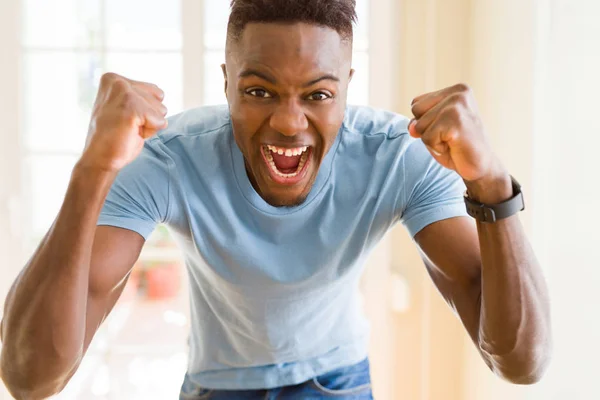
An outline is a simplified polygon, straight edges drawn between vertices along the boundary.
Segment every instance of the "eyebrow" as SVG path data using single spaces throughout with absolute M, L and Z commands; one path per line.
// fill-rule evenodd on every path
M 245 69 L 239 73 L 238 78 L 244 78 L 254 76 L 264 80 L 274 85 L 277 83 L 276 79 L 269 74 L 264 73 L 254 69 Z M 336 82 L 340 82 L 339 78 L 334 75 L 330 74 L 326 74 L 319 77 L 304 84 L 303 83 L 303 87 L 309 87 L 315 84 L 324 80 L 330 80 Z

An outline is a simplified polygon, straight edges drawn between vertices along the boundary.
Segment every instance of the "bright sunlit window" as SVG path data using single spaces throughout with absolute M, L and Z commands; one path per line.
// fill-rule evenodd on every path
M 59 0 L 50 2 L 43 0 L 24 0 L 23 15 L 24 112 L 23 116 L 26 184 L 32 201 L 30 219 L 27 224 L 31 247 L 37 243 L 50 225 L 62 201 L 62 197 L 70 176 L 70 171 L 84 145 L 91 111 L 101 74 L 106 71 L 117 72 L 132 79 L 150 81 L 162 87 L 167 94 L 166 102 L 171 114 L 182 111 L 182 59 L 181 10 L 179 2 L 163 0 Z

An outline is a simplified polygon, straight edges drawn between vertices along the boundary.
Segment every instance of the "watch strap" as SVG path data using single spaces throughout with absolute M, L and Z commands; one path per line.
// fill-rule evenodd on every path
M 513 197 L 501 203 L 491 205 L 480 203 L 468 197 L 468 193 L 465 193 L 464 199 L 466 207 L 467 213 L 474 218 L 482 222 L 492 223 L 502 219 L 507 218 L 525 209 L 524 200 L 521 190 L 521 185 L 517 182 L 515 178 L 511 176 L 511 179 L 513 191 Z

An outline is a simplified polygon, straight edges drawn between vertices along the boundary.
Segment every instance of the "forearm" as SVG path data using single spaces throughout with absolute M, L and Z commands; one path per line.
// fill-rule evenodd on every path
M 3 345 L 1 359 L 2 376 L 11 391 L 16 392 L 22 391 L 30 394 L 33 388 L 43 391 L 57 385 L 76 368 L 82 356 L 85 333 L 90 257 L 98 216 L 114 177 L 114 173 L 98 172 L 79 166 L 74 169 L 63 205 L 54 224 L 27 265 L 16 280 L 6 301 L 3 325 Z
M 530 383 L 538 379 L 546 365 L 550 355 L 551 341 L 549 303 L 548 294 L 544 277 L 517 215 L 492 223 L 477 222 L 482 260 L 479 341 L 480 348 L 497 372 L 516 383 Z M 478 187 L 473 186 L 469 187 L 469 194 L 481 202 L 495 204 L 512 197 L 512 188 L 508 174 Z

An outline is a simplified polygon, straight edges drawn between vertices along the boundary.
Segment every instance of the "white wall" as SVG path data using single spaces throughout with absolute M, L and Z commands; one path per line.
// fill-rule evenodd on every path
M 19 101 L 13 96 L 18 92 L 20 64 L 19 31 L 19 1 L 0 1 L 0 46 L 2 59 L 0 63 L 0 136 L 2 140 L 0 148 L 0 291 L 1 305 L 22 260 L 21 248 L 22 244 L 19 231 L 18 215 L 20 180 L 19 162 L 18 143 L 19 121 Z M 2 384 L 0 382 L 0 399 L 9 398 Z M 1 316 L 4 310 L 0 310 Z
M 404 0 L 400 17 L 401 57 L 398 111 L 408 112 L 408 103 L 414 95 L 464 80 L 473 87 L 487 131 L 496 150 L 510 170 L 523 184 L 527 207 L 521 218 L 543 266 L 551 291 L 555 344 L 554 359 L 545 378 L 533 387 L 514 386 L 503 382 L 488 371 L 461 328 L 451 322 L 450 316 L 429 284 L 411 241 L 400 232 L 395 233 L 392 259 L 395 264 L 410 281 L 412 310 L 395 318 L 402 323 L 399 339 L 412 341 L 412 350 L 405 343 L 395 344 L 407 352 L 397 352 L 397 358 L 415 360 L 413 371 L 399 370 L 399 379 L 407 385 L 397 388 L 396 396 L 421 400 L 501 400 L 600 399 L 600 388 L 594 383 L 598 368 L 595 360 L 600 359 L 600 320 L 594 306 L 600 303 L 600 259 L 593 253 L 600 237 L 600 214 L 594 210 L 600 196 L 600 168 L 597 163 L 600 144 L 599 102 L 600 84 L 600 3 L 592 0 Z M 438 334 L 440 328 L 446 329 L 443 335 Z
M 600 202 L 600 167 L 599 163 L 600 139 L 600 23 L 600 2 L 593 0 L 555 0 L 542 2 L 541 29 L 544 34 L 541 44 L 541 57 L 538 69 L 540 76 L 536 99 L 539 105 L 536 120 L 535 151 L 538 193 L 534 223 L 538 233 L 538 247 L 546 265 L 553 304 L 553 327 L 555 335 L 555 348 L 553 364 L 539 391 L 541 399 L 600 399 L 598 379 L 600 352 L 600 317 L 597 308 L 600 303 L 600 259 L 596 253 L 600 240 L 600 214 L 596 211 Z
M 450 400 L 459 399 L 463 372 L 462 365 L 465 330 L 434 287 L 425 269 L 413 242 L 401 226 L 392 233 L 392 252 L 393 268 L 405 278 L 409 291 L 408 296 L 409 308 L 394 315 L 394 322 L 390 327 L 396 334 L 395 353 L 395 379 L 394 396 L 387 399 L 436 400 Z M 398 45 L 400 49 L 400 58 L 395 69 L 398 80 L 396 111 L 410 116 L 410 101 L 418 95 L 446 87 L 468 79 L 468 48 L 465 44 L 469 41 L 468 18 L 469 0 L 446 1 L 442 0 L 403 0 L 398 15 Z
M 494 148 L 510 171 L 522 184 L 526 202 L 526 211 L 519 216 L 531 241 L 532 235 L 531 215 L 537 203 L 533 189 L 534 171 L 533 167 L 534 141 L 534 84 L 536 44 L 535 34 L 537 7 L 534 0 L 472 1 L 469 20 L 470 30 L 469 81 L 475 92 L 485 126 Z M 502 381 L 487 369 L 472 346 L 465 346 L 463 391 L 461 399 L 468 400 L 517 400 L 527 398 L 531 388 L 511 385 Z
M 600 24 L 600 3 L 592 0 L 519 1 L 515 0 L 501 3 L 474 2 L 474 30 L 473 74 L 476 84 L 484 94 L 483 107 L 495 130 L 495 143 L 515 171 L 521 172 L 528 195 L 529 212 L 524 219 L 550 286 L 555 341 L 554 358 L 549 371 L 539 384 L 531 388 L 510 387 L 482 373 L 472 354 L 467 362 L 468 378 L 465 383 L 465 399 L 585 399 L 600 398 L 600 389 L 596 383 L 598 370 L 597 360 L 600 356 L 600 323 L 593 305 L 600 303 L 600 261 L 592 250 L 598 246 L 600 215 L 594 211 L 600 196 L 598 156 L 600 145 L 600 129 L 598 123 L 598 94 L 600 90 Z

